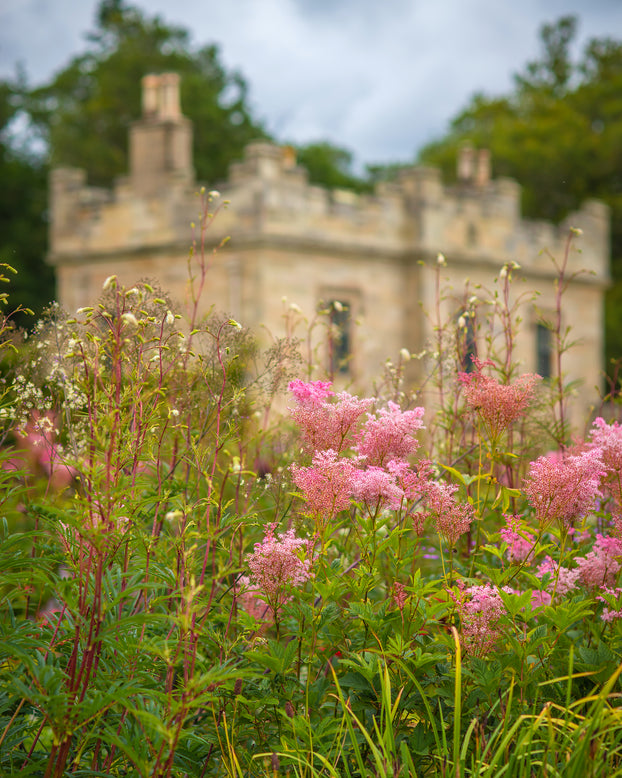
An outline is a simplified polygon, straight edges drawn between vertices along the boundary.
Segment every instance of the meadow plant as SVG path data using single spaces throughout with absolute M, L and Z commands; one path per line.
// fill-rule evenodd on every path
M 208 228 L 219 206 L 216 193 L 202 193 L 186 310 L 147 281 L 126 290 L 114 276 L 106 280 L 101 299 L 71 317 L 55 307 L 22 343 L 5 316 L 0 348 L 7 355 L 0 393 L 2 520 L 0 524 L 0 773 L 51 776 L 347 776 L 606 775 L 622 771 L 622 627 L 621 436 L 619 422 L 596 418 L 585 441 L 568 446 L 565 384 L 554 382 L 553 437 L 530 433 L 532 418 L 547 412 L 537 398 L 550 388 L 513 362 L 515 314 L 508 291 L 514 268 L 507 268 L 488 314 L 503 323 L 500 353 L 491 346 L 468 373 L 455 337 L 456 319 L 443 321 L 440 302 L 435 308 L 433 375 L 439 406 L 417 407 L 402 386 L 402 370 L 369 398 L 339 390 L 296 351 L 311 341 L 279 340 L 262 350 L 251 333 L 227 314 L 199 315 L 201 292 L 209 276 Z M 486 306 L 469 292 L 462 308 L 478 326 L 486 326 Z M 438 294 L 445 258 L 437 263 Z

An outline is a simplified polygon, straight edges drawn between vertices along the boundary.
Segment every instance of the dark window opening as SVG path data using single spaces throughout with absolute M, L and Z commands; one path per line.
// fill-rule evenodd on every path
M 536 369 L 538 374 L 544 378 L 550 378 L 552 374 L 552 334 L 550 328 L 539 322 L 536 326 Z
M 473 359 L 477 356 L 477 343 L 475 329 L 475 324 L 471 317 L 464 315 L 464 324 L 459 319 L 458 332 L 458 350 L 460 366 L 463 372 L 470 373 L 474 371 L 475 367 Z
M 340 374 L 344 375 L 350 373 L 350 363 L 352 355 L 351 330 L 351 313 L 350 306 L 337 300 L 333 300 L 328 304 L 329 327 L 328 345 L 329 357 L 329 375 Z
M 476 246 L 478 242 L 478 234 L 477 227 L 473 223 L 469 223 L 467 229 L 466 242 L 468 246 Z

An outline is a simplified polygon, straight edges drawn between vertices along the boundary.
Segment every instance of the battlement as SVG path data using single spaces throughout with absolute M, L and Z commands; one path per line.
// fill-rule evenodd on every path
M 520 211 L 520 184 L 507 178 L 492 179 L 490 153 L 467 146 L 461 149 L 457 164 L 457 184 L 445 185 L 438 170 L 421 166 L 402 170 L 395 182 L 378 184 L 371 195 L 310 185 L 307 171 L 296 163 L 294 149 L 259 141 L 248 146 L 242 160 L 232 165 L 227 179 L 218 188 L 231 204 L 213 227 L 214 242 L 229 234 L 233 243 L 261 240 L 374 254 L 421 258 L 441 252 L 461 263 L 499 266 L 511 261 L 545 274 L 548 265 L 540 260 L 542 248 L 556 256 L 562 251 L 568 225 L 583 229 L 583 253 L 572 257 L 573 270 L 589 268 L 592 279 L 607 283 L 609 234 L 607 206 L 591 201 L 561 225 L 523 220 Z M 117 181 L 111 191 L 88 187 L 84 171 L 62 169 L 53 171 L 51 179 L 51 261 L 55 263 L 132 247 L 180 244 L 188 240 L 188 224 L 197 215 L 191 147 L 192 124 L 182 115 L 179 100 L 179 77 L 175 74 L 146 75 L 143 80 L 143 117 L 130 127 L 129 175 Z

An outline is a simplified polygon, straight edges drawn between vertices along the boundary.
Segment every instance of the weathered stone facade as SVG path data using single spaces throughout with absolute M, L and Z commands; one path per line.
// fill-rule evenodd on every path
M 554 266 L 544 250 L 561 261 L 570 225 L 583 230 L 569 258 L 563 326 L 570 325 L 577 344 L 567 355 L 564 367 L 570 379 L 581 379 L 580 406 L 583 413 L 594 399 L 603 366 L 603 294 L 609 278 L 609 213 L 605 205 L 591 200 L 561 226 L 521 219 L 519 185 L 510 179 L 491 179 L 489 155 L 466 148 L 458 164 L 459 184 L 446 187 L 436 169 L 414 167 L 403 172 L 395 183 L 379 185 L 371 196 L 309 185 L 307 172 L 297 165 L 290 150 L 262 142 L 248 146 L 243 161 L 232 166 L 228 180 L 217 187 L 230 204 L 218 214 L 207 235 L 211 246 L 230 235 L 230 241 L 213 258 L 202 300 L 203 311 L 214 305 L 259 332 L 261 324 L 275 334 L 283 333 L 284 296 L 311 318 L 322 300 L 343 302 L 358 323 L 349 330 L 348 380 L 363 389 L 388 357 L 395 357 L 403 347 L 417 354 L 434 338 L 434 328 L 421 309 L 432 308 L 435 298 L 436 256 L 441 251 L 448 262 L 442 273 L 449 291 L 444 305 L 447 316 L 459 312 L 466 278 L 475 296 L 487 301 L 504 264 L 515 262 L 521 266 L 517 295 L 531 289 L 538 293 L 537 302 L 525 295 L 516 353 L 525 372 L 538 370 L 538 317 L 554 312 L 556 291 Z M 192 126 L 180 111 L 177 75 L 146 76 L 143 83 L 143 117 L 130 128 L 130 175 L 118 180 L 111 191 L 89 187 L 85 170 L 55 169 L 51 177 L 51 248 L 49 260 L 56 268 L 60 303 L 70 311 L 96 301 L 105 278 L 115 273 L 126 287 L 141 279 L 154 279 L 177 300 L 184 300 L 192 221 L 198 221 L 199 203 L 192 165 Z

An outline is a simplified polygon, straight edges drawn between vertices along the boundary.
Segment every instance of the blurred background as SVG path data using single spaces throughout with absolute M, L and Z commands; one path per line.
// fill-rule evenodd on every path
M 198 180 L 216 186 L 249 142 L 263 137 L 292 146 L 315 184 L 366 191 L 416 161 L 441 167 L 446 180 L 454 178 L 457 150 L 465 142 L 491 150 L 494 176 L 513 176 L 523 187 L 523 215 L 558 221 L 587 198 L 596 197 L 610 205 L 612 218 L 612 284 L 607 294 L 606 325 L 607 362 L 610 372 L 622 353 L 622 3 L 618 0 L 385 0 L 187 0 L 179 5 L 166 0 L 7 0 L 0 11 L 0 260 L 19 270 L 10 302 L 40 312 L 55 296 L 53 270 L 45 264 L 47 233 L 47 175 L 51 165 L 86 167 L 91 184 L 106 185 L 126 170 L 128 124 L 141 115 L 140 79 L 147 72 L 176 71 L 182 75 L 182 109 L 195 125 L 194 161 Z M 27 327 L 32 318 L 23 315 L 18 322 Z

